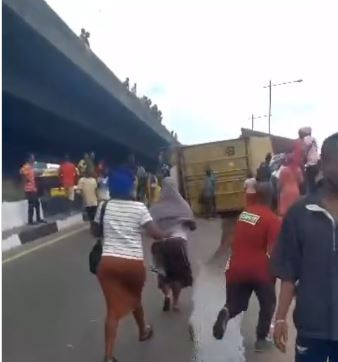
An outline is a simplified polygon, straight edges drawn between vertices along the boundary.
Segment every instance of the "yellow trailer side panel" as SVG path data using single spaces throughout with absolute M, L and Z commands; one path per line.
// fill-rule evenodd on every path
M 179 166 L 181 170 L 183 183 L 186 198 L 190 201 L 193 211 L 197 214 L 201 214 L 201 206 L 199 202 L 200 197 L 203 187 L 206 169 L 210 167 L 216 175 L 216 204 L 218 212 L 234 210 L 241 210 L 245 205 L 244 181 L 247 177 L 249 168 L 255 174 L 259 165 L 264 159 L 267 153 L 272 151 L 271 140 L 267 137 L 254 137 L 250 138 L 239 138 L 239 139 L 182 147 L 177 154 L 180 159 Z

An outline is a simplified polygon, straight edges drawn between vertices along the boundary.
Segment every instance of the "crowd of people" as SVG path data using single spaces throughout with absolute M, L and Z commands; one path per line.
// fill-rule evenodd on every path
M 249 205 L 255 201 L 255 186 L 257 182 L 270 182 L 273 188 L 272 202 L 275 209 L 280 216 L 284 217 L 289 209 L 301 196 L 314 191 L 316 187 L 317 179 L 320 178 L 320 158 L 317 143 L 314 137 L 312 137 L 312 131 L 310 127 L 304 127 L 299 130 L 299 137 L 294 143 L 293 149 L 289 150 L 285 153 L 278 156 L 276 160 L 273 160 L 271 153 L 267 154 L 265 160 L 261 164 L 257 170 L 256 175 L 254 175 L 249 171 L 248 176 L 244 184 L 244 188 L 246 193 L 246 203 Z
M 86 152 L 77 164 L 71 160 L 69 155 L 66 154 L 58 169 L 59 184 L 59 188 L 63 190 L 64 195 L 68 202 L 68 213 L 72 212 L 76 194 L 81 195 L 83 204 L 83 215 L 85 220 L 93 221 L 95 216 L 97 207 L 101 201 L 110 200 L 109 185 L 110 174 L 114 168 L 110 167 L 105 160 L 96 161 L 96 157 L 94 152 L 90 153 Z M 161 192 L 161 180 L 170 174 L 170 168 L 163 160 L 159 160 L 157 167 L 151 172 L 146 170 L 141 164 L 136 165 L 134 156 L 130 156 L 128 160 L 123 163 L 121 167 L 129 170 L 134 179 L 133 198 L 146 204 L 148 207 L 158 200 Z M 41 192 L 38 189 L 37 174 L 35 168 L 36 160 L 34 154 L 30 154 L 20 170 L 23 179 L 25 195 L 28 202 L 28 224 L 32 225 L 46 222 L 41 218 L 40 201 L 40 196 Z M 34 222 L 34 210 L 36 215 L 36 222 Z
M 251 173 L 245 183 L 247 195 L 247 206 L 235 223 L 224 221 L 223 244 L 230 248 L 231 254 L 226 270 L 226 280 L 227 298 L 225 304 L 218 314 L 213 329 L 213 334 L 216 339 L 222 339 L 230 319 L 247 310 L 252 293 L 256 294 L 260 307 L 256 336 L 255 350 L 261 352 L 270 349 L 275 344 L 280 351 L 286 352 L 289 333 L 287 315 L 293 300 L 295 300 L 294 322 L 297 332 L 295 355 L 295 362 L 338 362 L 338 251 L 337 247 L 338 231 L 338 133 L 334 134 L 326 139 L 323 144 L 320 157 L 310 129 L 306 128 L 300 130 L 294 149 L 283 158 L 281 169 L 279 169 L 277 207 L 273 203 L 275 191 L 272 183 L 273 173 L 270 167 L 272 155 L 268 155 L 257 171 L 256 178 Z M 277 309 L 275 291 L 277 278 L 281 281 Z M 269 337 L 270 325 L 274 325 L 272 341 Z
M 272 168 L 273 158 L 269 153 L 254 175 L 250 174 L 244 185 L 247 195 L 247 205 L 236 220 L 225 219 L 223 228 L 222 243 L 230 248 L 231 254 L 226 267 L 226 302 L 216 317 L 212 332 L 215 339 L 222 339 L 230 319 L 247 310 L 251 294 L 255 293 L 260 304 L 255 350 L 261 352 L 271 348 L 274 342 L 278 349 L 285 353 L 288 339 L 287 315 L 294 298 L 296 302 L 294 322 L 297 330 L 296 353 L 296 362 L 334 362 L 338 360 L 338 132 L 324 140 L 320 158 L 316 143 L 309 128 L 301 129 L 293 150 L 280 158 L 280 167 Z M 193 285 L 193 277 L 186 247 L 189 232 L 196 230 L 196 223 L 190 206 L 180 194 L 177 180 L 170 176 L 170 168 L 160 155 L 157 171 L 149 174 L 142 165 L 136 166 L 134 157 L 129 157 L 127 161 L 113 168 L 108 168 L 104 161 L 96 163 L 94 153 L 86 153 L 77 166 L 66 157 L 60 167 L 59 174 L 68 198 L 73 200 L 75 180 L 78 179 L 78 188 L 82 194 L 93 234 L 100 239 L 101 249 L 96 274 L 106 301 L 107 310 L 105 326 L 105 362 L 117 361 L 114 355 L 115 340 L 120 319 L 131 312 L 138 327 L 140 341 L 148 341 L 153 335 L 153 326 L 146 321 L 142 304 L 142 293 L 146 274 L 142 241 L 142 234 L 147 234 L 150 240 L 155 240 L 150 247 L 153 259 L 152 271 L 158 275 L 158 287 L 163 294 L 163 311 L 179 311 L 179 300 L 182 289 Z M 215 197 L 216 179 L 212 170 L 208 167 L 200 201 L 206 205 L 207 217 L 215 214 Z M 36 204 L 32 163 L 35 157 L 31 156 L 21 170 L 27 181 L 25 188 L 29 205 L 29 219 Z M 281 280 L 278 304 L 275 290 L 277 279 Z M 274 325 L 273 340 L 269 339 L 270 325 Z

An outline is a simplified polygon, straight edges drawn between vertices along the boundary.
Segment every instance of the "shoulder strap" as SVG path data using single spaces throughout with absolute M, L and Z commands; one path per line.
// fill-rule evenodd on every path
M 100 235 L 102 235 L 103 237 L 104 221 L 104 217 L 106 209 L 108 203 L 107 199 L 105 202 L 104 200 L 100 213 L 100 218 L 99 227 Z

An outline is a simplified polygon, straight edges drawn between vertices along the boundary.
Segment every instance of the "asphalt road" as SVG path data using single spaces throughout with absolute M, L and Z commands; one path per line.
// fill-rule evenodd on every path
M 34 251 L 3 264 L 3 362 L 61 362 L 90 362 L 103 360 L 103 329 L 105 306 L 98 283 L 88 270 L 88 254 L 94 241 L 85 230 L 48 245 L 38 249 L 40 242 L 27 248 L 35 247 Z M 197 232 L 193 235 L 189 245 L 189 251 L 196 280 L 194 291 L 186 290 L 182 296 L 182 307 L 180 313 L 162 314 L 162 296 L 156 288 L 155 276 L 149 271 L 144 296 L 144 303 L 147 317 L 155 329 L 154 339 L 142 344 L 137 341 L 137 330 L 132 319 L 127 317 L 121 324 L 116 347 L 116 355 L 121 362 L 149 361 L 172 362 L 188 362 L 194 360 L 204 362 L 238 362 L 242 360 L 238 357 L 229 357 L 231 348 L 235 346 L 234 352 L 239 355 L 243 353 L 236 346 L 242 344 L 240 333 L 241 320 L 236 321 L 230 326 L 224 341 L 215 343 L 210 336 L 210 326 L 219 307 L 223 304 L 224 292 L 224 277 L 222 268 L 210 271 L 204 264 L 214 253 L 219 245 L 220 235 L 220 223 L 201 221 Z M 242 328 L 245 339 L 247 361 L 258 362 L 272 361 L 281 362 L 292 361 L 290 355 L 284 358 L 276 351 L 268 356 L 257 356 L 252 353 L 252 339 L 254 335 L 254 324 L 257 317 L 257 307 L 254 302 L 249 312 L 243 320 Z M 188 324 L 193 311 L 193 321 L 200 334 L 198 343 L 194 343 L 189 339 Z M 149 267 L 149 251 L 146 255 Z

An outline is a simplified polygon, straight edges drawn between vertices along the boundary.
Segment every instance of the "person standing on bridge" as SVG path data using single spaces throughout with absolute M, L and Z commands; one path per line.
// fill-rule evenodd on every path
M 152 328 L 145 320 L 141 297 L 146 275 L 142 242 L 142 235 L 143 229 L 152 239 L 161 240 L 169 236 L 159 230 L 153 221 L 146 206 L 141 202 L 132 201 L 133 179 L 121 168 L 111 172 L 109 183 L 111 200 L 107 202 L 103 218 L 103 228 L 104 232 L 102 257 L 98 267 L 97 276 L 106 300 L 107 311 L 105 327 L 105 362 L 117 361 L 113 355 L 117 329 L 120 319 L 132 312 L 139 329 L 139 341 L 145 341 L 151 338 L 153 334 Z M 100 223 L 102 202 L 98 208 L 95 220 L 96 225 Z
M 34 210 L 36 214 L 37 223 L 42 223 L 45 221 L 41 218 L 40 207 L 40 202 L 38 194 L 38 190 L 36 182 L 35 172 L 34 170 L 35 156 L 32 154 L 30 154 L 27 159 L 26 163 L 21 167 L 20 173 L 23 177 L 24 181 L 24 189 L 26 197 L 28 201 L 28 224 L 33 226 Z
M 239 314 L 247 310 L 252 293 L 255 292 L 260 305 L 259 319 L 257 327 L 257 338 L 254 349 L 258 352 L 262 352 L 272 347 L 272 343 L 267 340 L 275 307 L 275 283 L 272 275 L 270 271 L 270 255 L 280 230 L 280 219 L 271 211 L 272 195 L 272 188 L 270 183 L 258 183 L 256 187 L 256 203 L 247 207 L 240 215 L 236 225 L 234 231 L 231 235 L 233 239 L 231 250 L 231 256 L 226 273 L 226 304 L 219 313 L 213 328 L 213 334 L 216 339 L 222 339 L 226 329 L 229 319 L 233 318 Z
M 272 265 L 276 276 L 281 279 L 281 286 L 275 323 L 274 338 L 276 346 L 285 354 L 288 335 L 287 313 L 294 298 L 296 302 L 294 321 L 297 330 L 296 353 L 295 362 L 338 362 L 338 356 L 338 132 L 325 140 L 322 147 L 321 156 L 321 169 L 323 177 L 321 184 L 315 192 L 298 201 L 288 212 L 284 220 L 279 240 L 272 258 Z

